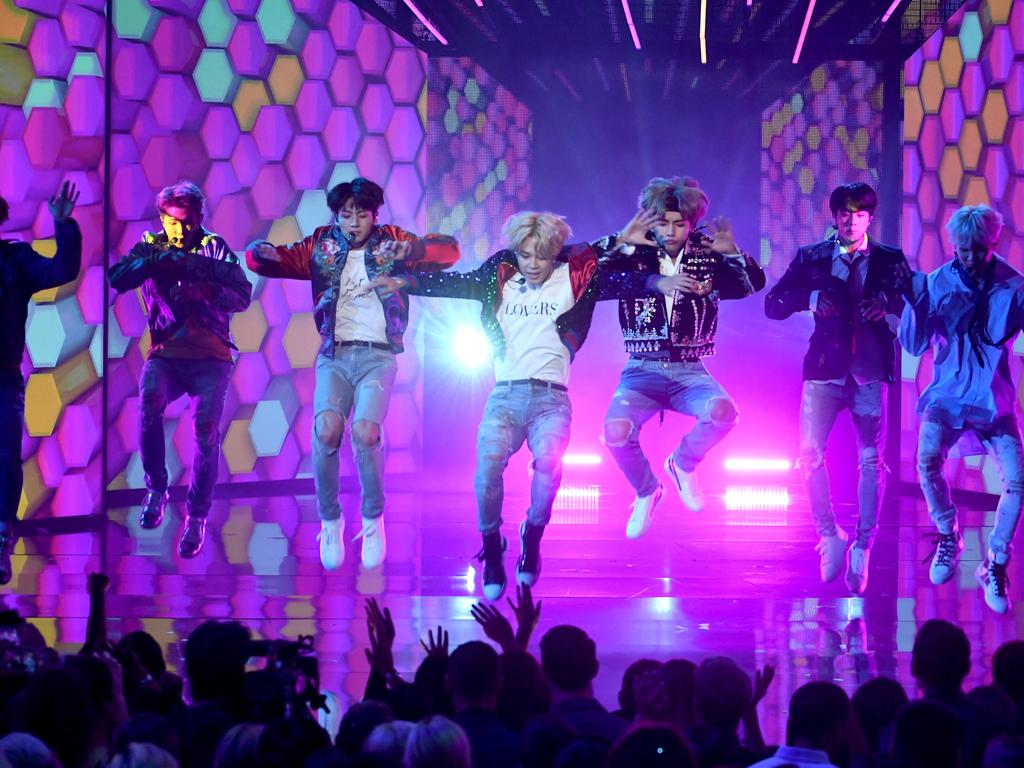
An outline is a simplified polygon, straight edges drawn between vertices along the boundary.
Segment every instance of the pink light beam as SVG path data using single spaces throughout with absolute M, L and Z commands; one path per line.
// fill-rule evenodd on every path
M 802 27 L 793 56 L 792 63 L 797 64 L 799 60 L 813 13 L 816 2 L 816 0 L 809 0 L 808 8 L 804 19 Z
M 626 22 L 630 32 L 635 49 L 640 51 L 641 45 L 629 5 L 628 0 L 621 0 Z
M 404 0 L 405 5 L 409 8 L 417 18 L 439 42 L 446 46 L 448 45 L 448 41 L 432 23 L 425 16 L 412 0 Z
M 900 4 L 901 4 L 902 0 L 893 0 L 887 11 L 884 13 L 881 19 L 881 23 L 884 25 L 891 17 Z

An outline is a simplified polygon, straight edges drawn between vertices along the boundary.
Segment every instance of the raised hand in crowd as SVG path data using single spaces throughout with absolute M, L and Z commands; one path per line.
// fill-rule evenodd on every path
M 396 633 L 393 619 L 388 608 L 381 610 L 375 598 L 370 597 L 366 602 L 367 625 L 370 648 L 364 650 L 372 671 L 382 675 L 387 676 L 395 672 L 393 653 L 393 647 Z
M 436 639 L 432 630 L 428 631 L 428 641 L 425 643 L 421 637 L 420 644 L 429 657 L 436 657 L 447 658 L 449 654 L 449 633 L 438 624 Z
M 472 606 L 471 613 L 474 619 L 483 629 L 486 636 L 499 645 L 503 652 L 513 651 L 517 649 L 515 634 L 511 624 L 508 620 L 496 607 L 484 602 L 478 602 Z
M 774 679 L 776 670 L 774 665 L 766 664 L 763 668 L 755 671 L 751 702 L 743 717 L 744 745 L 756 751 L 763 751 L 766 747 L 760 725 L 757 709 L 758 704 L 763 700 Z
M 518 648 L 525 651 L 528 647 L 531 636 L 538 623 L 542 606 L 542 600 L 535 604 L 532 597 L 532 588 L 526 584 L 516 587 L 516 604 L 509 597 L 507 600 L 517 619 L 517 628 L 515 637 Z

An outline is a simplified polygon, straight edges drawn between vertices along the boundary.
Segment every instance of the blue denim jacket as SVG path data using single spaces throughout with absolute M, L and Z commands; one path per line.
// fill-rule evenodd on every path
M 954 259 L 927 275 L 915 273 L 912 282 L 912 297 L 903 311 L 899 331 L 899 340 L 909 354 L 919 356 L 929 349 L 933 350 L 933 379 L 919 399 L 918 412 L 958 428 L 967 423 L 988 424 L 1003 416 L 1013 416 L 1016 395 L 1009 368 L 1010 342 L 1021 331 L 1024 320 L 1024 277 L 996 255 L 984 284 L 980 285 Z

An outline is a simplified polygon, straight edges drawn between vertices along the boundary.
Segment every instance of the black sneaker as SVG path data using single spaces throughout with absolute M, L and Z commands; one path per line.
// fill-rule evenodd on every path
M 1010 600 L 1008 594 L 1008 577 L 1006 572 L 1007 564 L 997 564 L 990 559 L 985 559 L 978 567 L 975 573 L 976 579 L 982 587 L 986 604 L 994 611 L 1001 614 L 1007 613 L 1010 608 Z
M 951 580 L 957 574 L 957 568 L 964 545 L 963 539 L 958 529 L 954 529 L 952 533 L 948 534 L 937 533 L 935 537 L 935 548 L 929 556 L 931 560 L 929 572 L 930 581 L 935 585 L 941 585 Z
M 13 531 L 7 530 L 0 534 L 0 585 L 6 585 L 11 581 L 13 574 L 11 559 L 15 541 Z
M 505 591 L 506 585 L 506 575 L 503 564 L 503 557 L 508 541 L 497 531 L 483 535 L 483 545 L 476 557 L 483 563 L 483 592 L 486 599 L 493 602 L 499 599 Z
M 187 559 L 194 558 L 201 550 L 205 541 L 206 523 L 206 518 L 187 515 L 183 532 L 179 541 L 178 550 L 181 557 Z
M 145 496 L 139 518 L 139 524 L 142 529 L 154 529 L 160 526 L 163 520 L 164 512 L 169 496 L 167 491 L 161 491 L 149 490 Z
M 520 527 L 521 553 L 516 564 L 516 578 L 518 584 L 533 587 L 541 571 L 540 543 L 544 530 L 544 526 L 535 526 L 524 520 Z

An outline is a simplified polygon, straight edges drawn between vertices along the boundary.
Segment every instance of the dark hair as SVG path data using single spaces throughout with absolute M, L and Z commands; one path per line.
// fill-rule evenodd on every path
M 9 216 L 9 207 L 7 201 L 2 197 L 0 197 L 0 225 L 4 224 L 8 220 Z
M 572 692 L 579 691 L 587 687 L 597 675 L 598 669 L 595 643 L 582 629 L 569 625 L 558 625 L 547 631 L 540 641 L 541 664 L 546 678 L 552 686 L 564 691 Z
M 851 703 L 859 721 L 869 748 L 872 754 L 879 755 L 885 751 L 882 742 L 886 729 L 890 728 L 898 712 L 908 701 L 908 695 L 901 684 L 889 678 L 877 678 L 864 683 L 854 694 Z
M 166 665 L 160 645 L 150 633 L 140 630 L 135 630 L 124 635 L 118 643 L 118 649 L 134 652 L 147 672 L 154 677 L 158 677 L 166 671 Z
M 345 713 L 341 721 L 335 741 L 336 747 L 342 752 L 349 755 L 354 755 L 360 751 L 366 738 L 378 724 L 394 721 L 394 716 L 389 706 L 382 702 L 374 700 L 367 700 L 353 705 Z
M 330 739 L 325 730 L 313 718 L 298 716 L 277 718 L 266 724 L 258 740 L 257 753 L 259 761 L 266 765 L 285 766 L 301 766 L 304 760 L 318 751 L 330 747 Z
M 209 620 L 199 625 L 186 640 L 184 653 L 186 670 L 193 699 L 198 701 L 222 698 L 232 698 L 238 696 L 242 690 L 251 637 L 248 629 L 238 622 Z
M 927 690 L 944 690 L 959 689 L 970 670 L 970 643 L 963 630 L 949 622 L 939 619 L 930 619 L 922 625 L 915 638 L 912 653 L 912 674 Z
M 1001 645 L 996 651 L 992 660 L 992 666 L 994 682 L 1004 688 L 1019 704 L 1024 702 L 1024 640 L 1011 640 Z
M 119 728 L 114 752 L 124 751 L 130 743 L 147 743 L 155 745 L 180 760 L 180 751 L 178 733 L 169 720 L 161 715 L 146 712 L 135 715 Z
M 960 763 L 961 725 L 954 711 L 946 705 L 933 700 L 917 700 L 911 702 L 901 709 L 895 720 L 892 755 L 896 763 L 901 766 L 928 768 L 957 768 Z
M 370 180 L 362 177 L 358 177 L 349 182 L 338 183 L 328 192 L 327 199 L 328 208 L 337 215 L 344 206 L 351 198 L 354 208 L 371 211 L 375 216 L 384 202 L 384 193 L 382 187 Z
M 185 208 L 201 218 L 205 212 L 205 196 L 199 187 L 193 182 L 186 180 L 182 180 L 164 188 L 158 194 L 156 200 L 156 206 L 159 212 L 163 212 L 170 206 Z
M 667 211 L 679 212 L 684 220 L 689 221 L 695 228 L 706 213 L 710 203 L 707 195 L 700 187 L 696 180 L 688 176 L 670 178 L 656 177 L 651 179 L 641 193 L 638 201 L 640 208 L 662 214 Z
M 866 211 L 873 216 L 877 208 L 878 200 L 876 191 L 868 184 L 861 182 L 849 182 L 834 189 L 829 198 L 829 206 L 834 218 L 840 210 Z
M 659 671 L 659 676 L 665 685 L 671 714 L 680 716 L 684 720 L 687 727 L 693 725 L 695 721 L 697 664 L 684 659 L 672 659 L 662 665 Z M 683 727 L 685 723 L 675 722 L 676 727 Z
M 95 721 L 95 716 L 90 700 L 78 678 L 67 669 L 53 669 L 38 673 L 32 678 L 25 689 L 9 706 L 11 717 L 8 723 L 9 731 L 27 733 L 39 738 L 54 752 L 62 765 L 72 767 L 82 765 L 88 756 L 90 745 L 90 733 Z
M 1024 764 L 1024 736 L 1016 735 L 1005 735 L 994 738 L 988 745 L 984 753 L 983 768 L 1016 768 Z
M 452 652 L 449 658 L 447 674 L 452 695 L 471 703 L 476 703 L 498 695 L 500 688 L 500 672 L 499 657 L 496 651 L 488 644 L 480 641 L 470 641 L 459 646 Z
M 511 650 L 501 655 L 500 660 L 502 683 L 498 698 L 497 710 L 499 718 L 511 729 L 521 732 L 533 717 L 547 712 L 551 704 L 551 693 L 540 666 L 536 659 L 530 653 L 519 650 Z
M 729 657 L 713 657 L 703 661 L 697 669 L 695 679 L 695 696 L 697 709 L 706 724 L 735 731 L 752 698 L 753 690 L 749 675 L 745 672 Z
M 697 764 L 692 751 L 686 741 L 672 727 L 647 725 L 632 728 L 622 735 L 612 747 L 604 762 L 604 768 L 658 768 L 662 766 L 674 768 L 694 768 Z
M 798 740 L 804 740 L 819 744 L 827 733 L 836 723 L 845 721 L 849 717 L 850 703 L 848 696 L 843 689 L 832 683 L 816 681 L 805 684 L 797 689 L 791 698 L 787 723 L 787 743 L 791 745 Z
M 621 715 L 628 720 L 633 720 L 637 715 L 634 687 L 635 681 L 644 674 L 660 669 L 662 665 L 659 661 L 644 658 L 636 661 L 629 665 L 623 675 L 620 690 L 618 694 L 618 701 L 621 711 Z

